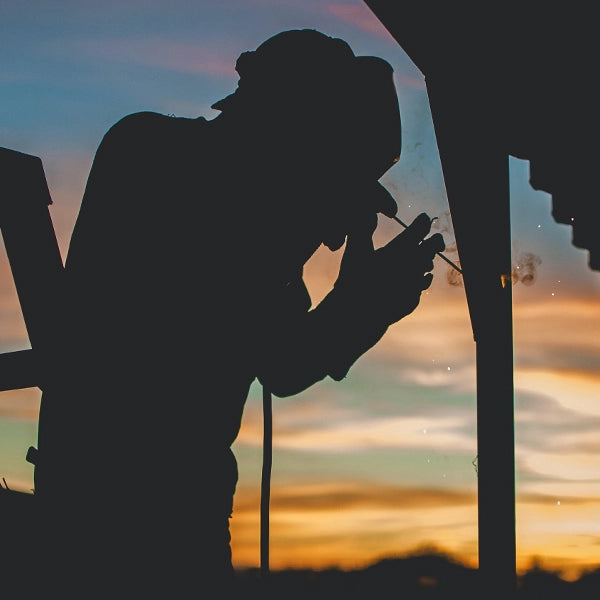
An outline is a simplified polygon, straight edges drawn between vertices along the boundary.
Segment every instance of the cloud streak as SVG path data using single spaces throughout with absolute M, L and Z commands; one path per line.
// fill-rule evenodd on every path
M 378 555 L 398 554 L 423 544 L 423 529 L 429 543 L 436 541 L 451 547 L 458 540 L 476 537 L 476 494 L 472 492 L 404 486 L 390 486 L 366 482 L 274 487 L 271 502 L 271 534 L 272 562 L 275 569 L 288 566 L 322 568 L 326 565 L 350 567 L 373 562 Z M 234 561 L 238 564 L 256 564 L 258 537 L 258 505 L 260 500 L 256 492 L 241 489 L 235 502 L 232 523 Z
M 74 40 L 70 43 L 69 52 L 81 53 L 93 60 L 125 64 L 136 64 L 190 74 L 203 74 L 216 76 L 237 77 L 235 70 L 235 60 L 240 52 L 233 52 L 231 56 L 221 53 L 217 48 L 206 44 L 167 39 L 161 37 L 130 39 L 117 38 L 89 39 Z
M 404 416 L 372 418 L 366 414 L 359 418 L 341 420 L 330 407 L 326 420 L 320 419 L 310 424 L 302 420 L 296 424 L 288 415 L 288 424 L 282 426 L 282 419 L 278 418 L 278 426 L 274 433 L 273 442 L 275 449 L 281 449 L 317 453 L 321 452 L 332 453 L 359 452 L 370 449 L 392 448 L 396 449 L 437 451 L 441 447 L 447 452 L 474 452 L 473 441 L 464 434 L 465 419 L 462 415 L 441 417 L 431 416 Z M 250 425 L 245 421 L 236 444 L 257 447 L 262 446 L 262 432 L 259 422 L 255 421 Z
M 33 422 L 37 422 L 41 393 L 39 389 L 35 388 L 19 389 L 0 393 L 0 419 L 16 419 Z
M 474 493 L 469 491 L 439 488 L 425 488 L 406 486 L 392 486 L 366 482 L 311 484 L 296 486 L 275 487 L 271 499 L 271 507 L 276 512 L 316 512 L 354 509 L 360 507 L 371 509 L 396 509 L 400 508 L 404 510 L 422 507 L 442 507 L 472 505 L 476 500 Z M 244 495 L 236 505 L 236 511 L 254 510 L 258 497 L 251 492 Z

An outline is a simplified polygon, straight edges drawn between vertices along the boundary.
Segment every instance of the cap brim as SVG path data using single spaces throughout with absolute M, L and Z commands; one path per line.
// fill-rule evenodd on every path
M 231 94 L 220 100 L 219 100 L 211 105 L 212 109 L 223 111 L 228 108 L 232 106 L 235 102 L 237 98 L 236 97 L 236 92 Z

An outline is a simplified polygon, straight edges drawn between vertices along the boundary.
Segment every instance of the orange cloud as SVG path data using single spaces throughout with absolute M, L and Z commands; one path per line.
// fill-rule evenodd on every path
M 28 348 L 29 346 L 28 338 L 12 274 L 7 258 L 5 254 L 0 254 L 0 330 L 2 333 L 0 340 L 0 352 L 5 352 Z M 0 252 L 4 252 L 4 248 L 0 246 Z
M 477 499 L 474 491 L 369 484 L 325 484 L 274 488 L 271 505 L 270 528 L 271 568 L 356 568 L 374 562 L 381 557 L 406 554 L 423 545 L 431 544 L 476 567 L 477 557 Z M 517 495 L 517 570 L 523 571 L 531 566 L 534 557 L 548 567 L 561 570 L 566 578 L 575 578 L 583 570 L 596 565 L 595 549 L 600 539 L 597 519 L 599 499 L 591 497 L 581 498 L 540 493 L 522 493 Z M 238 491 L 231 525 L 234 562 L 237 566 L 257 566 L 259 558 L 260 522 L 259 513 L 260 498 L 257 490 L 243 488 Z
M 575 579 L 585 570 L 598 566 L 597 549 L 600 539 L 600 530 L 598 523 L 599 500 L 588 498 L 583 500 L 566 496 L 547 497 L 546 502 L 532 501 L 532 497 L 520 498 L 517 504 L 517 564 L 520 571 L 531 566 L 534 559 L 548 569 L 556 569 L 567 579 Z
M 556 400 L 559 405 L 575 414 L 591 417 L 600 417 L 600 407 L 598 403 L 600 392 L 600 372 L 589 369 L 563 369 L 533 368 L 517 368 L 515 372 L 515 387 L 516 391 L 542 394 Z
M 421 545 L 434 542 L 455 552 L 471 547 L 471 554 L 462 552 L 466 560 L 474 560 L 476 553 L 476 496 L 474 492 L 437 489 L 425 489 L 367 484 L 342 484 L 314 485 L 274 488 L 271 503 L 270 528 L 271 563 L 273 568 L 299 567 L 322 568 L 332 565 L 347 568 L 368 564 L 383 555 L 397 555 Z M 237 496 L 231 525 L 234 562 L 237 565 L 256 566 L 258 558 L 259 528 L 259 497 L 255 491 L 240 489 Z
M 0 393 L 0 418 L 17 419 L 37 422 L 39 411 L 41 393 L 38 388 L 27 388 L 18 390 L 4 391 Z
M 472 505 L 476 501 L 475 494 L 470 491 L 439 488 L 421 488 L 405 486 L 393 486 L 367 482 L 342 482 L 280 487 L 274 489 L 271 498 L 271 507 L 273 511 L 296 511 L 319 512 L 325 510 L 346 510 L 358 507 L 367 507 L 371 509 L 394 509 L 401 507 L 405 510 L 415 508 L 427 508 Z M 249 492 L 241 496 L 236 505 L 236 513 L 254 509 L 257 500 L 256 493 Z

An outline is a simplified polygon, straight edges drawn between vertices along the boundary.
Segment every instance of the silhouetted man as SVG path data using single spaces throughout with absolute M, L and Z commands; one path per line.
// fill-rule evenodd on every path
M 310 29 L 280 33 L 237 60 L 238 90 L 213 106 L 222 113 L 214 120 L 175 118 L 148 112 L 127 116 L 109 130 L 97 151 L 70 244 L 66 265 L 67 290 L 65 335 L 56 354 L 55 377 L 47 384 L 41 410 L 36 492 L 44 506 L 49 544 L 54 544 L 57 560 L 50 564 L 48 586 L 60 586 L 63 596 L 129 598 L 219 597 L 212 586 L 224 586 L 232 574 L 229 527 L 238 468 L 230 448 L 237 435 L 249 387 L 256 378 L 279 398 L 296 394 L 325 377 L 342 380 L 355 360 L 382 337 L 388 326 L 413 311 L 432 279 L 433 255 L 445 247 L 439 233 L 428 238 L 431 220 L 424 213 L 385 247 L 374 251 L 372 237 L 379 212 L 395 215 L 396 203 L 377 181 L 400 155 L 400 119 L 390 64 L 375 57 L 356 57 L 346 43 Z M 329 295 L 314 308 L 302 279 L 304 264 L 322 243 L 334 251 L 347 242 L 337 282 Z

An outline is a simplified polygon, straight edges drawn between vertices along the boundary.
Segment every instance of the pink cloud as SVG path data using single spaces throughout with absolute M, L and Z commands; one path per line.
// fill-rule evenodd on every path
M 355 26 L 365 32 L 387 39 L 391 37 L 389 33 L 366 5 L 360 4 L 355 5 L 341 4 L 334 3 L 327 6 L 327 11 L 331 14 L 342 20 Z
M 327 6 L 327 12 L 343 21 L 352 25 L 364 32 L 395 43 L 395 40 L 383 25 L 366 5 L 359 4 L 354 5 L 335 3 Z M 425 89 L 424 79 L 408 74 L 395 73 L 396 82 L 403 86 L 421 90 Z

